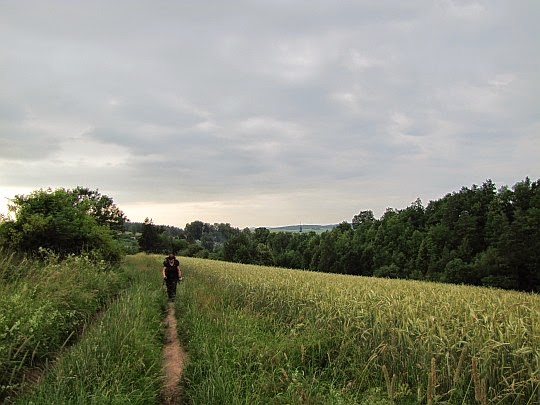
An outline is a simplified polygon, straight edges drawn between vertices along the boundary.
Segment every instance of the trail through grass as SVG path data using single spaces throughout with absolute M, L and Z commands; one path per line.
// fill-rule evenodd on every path
M 168 405 L 180 404 L 181 396 L 180 382 L 186 358 L 186 354 L 179 342 L 177 331 L 177 324 L 174 304 L 169 303 L 167 313 L 165 320 L 165 342 L 163 350 L 163 367 L 165 379 L 162 391 L 163 404 Z
M 23 404 L 148 404 L 160 402 L 160 393 L 164 378 L 162 372 L 163 317 L 165 302 L 165 298 L 161 290 L 159 270 L 152 268 L 153 263 L 144 264 L 131 259 L 127 265 L 132 284 L 124 290 L 99 321 L 89 327 L 83 339 L 63 355 L 49 371 L 42 382 L 33 391 L 18 399 L 16 403 Z
M 181 265 L 187 280 L 179 286 L 174 309 L 181 341 L 189 356 L 179 384 L 177 367 L 169 381 L 164 370 L 165 341 L 175 339 L 174 322 L 169 318 L 172 336 L 165 338 L 166 295 L 161 289 L 160 256 L 138 255 L 126 258 L 125 277 L 131 281 L 98 321 L 88 326 L 84 338 L 60 356 L 40 384 L 16 401 L 21 404 L 148 404 L 178 401 L 180 386 L 183 390 L 180 402 L 188 404 L 495 404 L 536 404 L 540 394 L 540 296 L 481 288 L 324 274 L 181 257 Z M 23 364 L 31 361 L 44 346 L 49 358 L 59 350 L 48 344 L 57 333 L 53 322 L 46 322 L 51 313 L 66 316 L 74 302 L 93 304 L 103 292 L 83 289 L 80 296 L 59 287 L 60 297 L 67 298 L 67 308 L 50 306 L 58 301 L 53 291 L 40 284 L 34 293 L 28 281 L 9 280 L 19 285 L 21 297 L 37 297 L 37 318 L 31 323 L 33 313 L 22 306 L 15 306 L 26 322 L 0 323 L 11 326 L 15 333 L 0 335 L 0 343 L 10 343 L 11 350 L 0 347 L 0 355 Z M 42 332 L 31 334 L 33 345 L 14 339 L 34 325 Z M 0 304 L 17 302 L 16 294 L 0 298 Z M 102 283 L 111 272 L 97 272 L 95 283 Z M 47 269 L 53 279 L 66 269 Z M 0 366 L 11 372 L 10 364 L 3 362 Z M 67 272 L 76 281 L 78 276 Z

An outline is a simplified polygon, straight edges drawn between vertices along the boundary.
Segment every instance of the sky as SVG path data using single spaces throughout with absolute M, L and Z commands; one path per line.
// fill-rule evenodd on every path
M 398 1 L 280 0 L 116 1 L 0 0 L 0 213 L 6 214 L 9 198 L 41 189 L 88 187 L 110 197 L 133 223 L 149 218 L 156 224 L 183 227 L 194 220 L 244 227 L 340 223 L 367 209 L 379 217 L 389 208 L 404 209 L 419 198 L 425 206 L 451 192 L 492 180 L 497 187 L 511 186 L 527 177 L 540 179 L 540 2 L 536 0 L 420 0 Z

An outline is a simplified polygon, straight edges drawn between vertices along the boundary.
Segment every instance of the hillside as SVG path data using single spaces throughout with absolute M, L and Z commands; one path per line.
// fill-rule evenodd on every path
M 181 285 L 177 302 L 178 325 L 190 356 L 183 394 L 194 403 L 357 404 L 361 405 L 424 404 L 533 404 L 538 394 L 539 296 L 486 288 L 311 272 L 182 257 L 182 262 L 188 280 Z
M 301 224 L 299 225 L 293 225 L 277 227 L 269 227 L 268 229 L 272 232 L 308 232 L 313 231 L 318 233 L 333 229 L 337 224 L 320 225 L 314 224 L 311 225 L 307 224 Z

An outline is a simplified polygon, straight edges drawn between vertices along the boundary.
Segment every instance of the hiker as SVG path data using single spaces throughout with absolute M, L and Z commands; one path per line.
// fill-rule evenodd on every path
M 174 301 L 176 294 L 177 282 L 183 280 L 182 274 L 180 268 L 180 263 L 173 254 L 169 254 L 165 259 L 163 263 L 162 275 L 167 288 L 168 297 L 170 301 Z

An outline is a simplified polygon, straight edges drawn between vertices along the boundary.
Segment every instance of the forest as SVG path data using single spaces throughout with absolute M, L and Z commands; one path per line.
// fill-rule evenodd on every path
M 403 209 L 388 208 L 380 218 L 376 218 L 371 210 L 360 211 L 349 222 L 345 221 L 322 233 L 310 232 L 273 232 L 264 227 L 239 229 L 227 223 L 210 224 L 199 220 L 186 224 L 183 229 L 170 225 L 155 225 L 149 217 L 142 223 L 132 223 L 109 197 L 83 187 L 74 189 L 38 190 L 27 196 L 15 196 L 9 208 L 14 217 L 0 217 L 0 248 L 36 256 L 51 252 L 62 258 L 74 254 L 87 253 L 96 260 L 117 263 L 124 255 L 140 252 L 165 254 L 171 252 L 177 255 L 268 266 L 275 266 L 321 272 L 441 282 L 493 287 L 540 293 L 540 180 L 532 181 L 528 177 L 512 186 L 503 186 L 498 189 L 490 179 L 479 186 L 464 187 L 424 206 L 420 198 Z
M 126 224 L 126 229 L 138 234 L 139 249 L 151 253 L 164 253 L 170 251 L 180 255 L 243 263 L 275 266 L 323 272 L 405 279 L 410 279 L 483 286 L 534 292 L 540 292 L 540 180 L 532 181 L 528 177 L 511 187 L 503 186 L 498 189 L 490 179 L 479 186 L 464 187 L 424 206 L 419 199 L 404 209 L 388 208 L 380 218 L 376 218 L 371 210 L 361 211 L 348 222 L 344 221 L 332 229 L 319 234 L 312 232 L 271 232 L 268 228 L 238 229 L 226 224 L 210 224 L 198 221 L 187 224 L 184 229 L 154 225 L 149 218 L 142 224 Z

